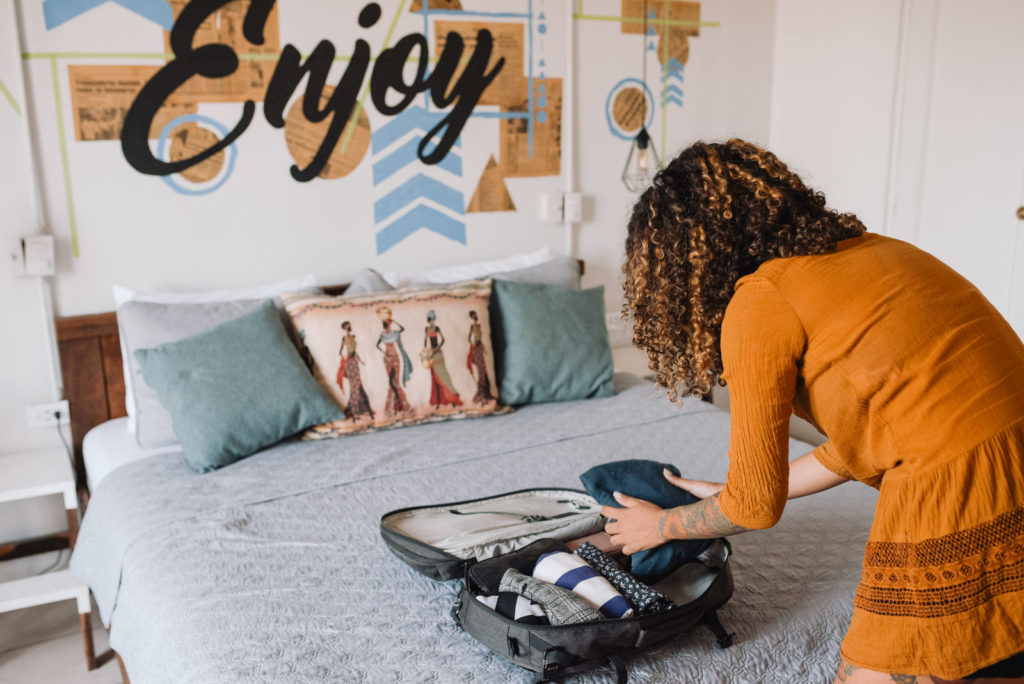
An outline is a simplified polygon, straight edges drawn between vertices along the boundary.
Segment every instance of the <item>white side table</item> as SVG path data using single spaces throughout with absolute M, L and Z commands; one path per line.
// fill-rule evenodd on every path
M 78 504 L 74 475 L 65 451 L 52 450 L 0 456 L 0 503 L 22 500 L 53 494 L 62 494 L 67 516 L 70 547 L 73 549 L 78 534 Z M 97 667 L 91 629 L 91 605 L 88 586 L 69 572 L 65 570 L 12 581 L 0 583 L 0 613 L 70 599 L 76 599 L 82 629 L 87 669 L 91 670 Z

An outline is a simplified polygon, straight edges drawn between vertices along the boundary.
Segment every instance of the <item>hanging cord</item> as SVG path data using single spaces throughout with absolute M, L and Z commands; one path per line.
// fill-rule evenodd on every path
M 55 411 L 54 416 L 56 419 L 56 429 L 59 436 L 64 447 L 73 473 L 75 473 L 75 467 L 74 454 L 72 449 L 65 437 L 61 425 L 62 415 L 60 411 Z
M 36 573 L 36 576 L 47 574 L 52 572 L 62 565 L 64 561 L 65 549 L 57 549 L 57 555 L 55 561 L 51 565 Z

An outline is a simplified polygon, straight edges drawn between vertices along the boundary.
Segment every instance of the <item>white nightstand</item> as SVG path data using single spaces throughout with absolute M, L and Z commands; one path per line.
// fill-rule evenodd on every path
M 67 516 L 70 547 L 74 547 L 78 531 L 78 506 L 75 478 L 66 454 L 62 449 L 0 456 L 0 503 L 15 501 L 53 494 L 62 494 Z M 0 613 L 65 600 L 76 599 L 83 636 L 87 669 L 92 670 L 96 665 L 91 623 L 91 604 L 88 586 L 66 570 L 0 583 Z

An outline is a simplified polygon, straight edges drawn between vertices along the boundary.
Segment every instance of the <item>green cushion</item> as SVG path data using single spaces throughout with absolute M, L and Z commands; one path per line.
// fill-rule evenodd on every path
M 613 392 L 613 361 L 605 320 L 603 286 L 581 291 L 552 285 L 494 280 L 492 300 L 492 323 L 497 373 L 500 385 L 500 400 L 505 406 L 611 396 Z
M 314 379 L 289 339 L 272 300 L 267 300 L 256 310 L 221 324 L 209 331 L 176 342 L 134 351 L 146 383 L 155 390 L 161 402 L 171 415 L 174 429 L 182 444 L 185 461 L 196 471 L 207 472 L 232 463 L 313 425 L 343 418 L 341 410 Z

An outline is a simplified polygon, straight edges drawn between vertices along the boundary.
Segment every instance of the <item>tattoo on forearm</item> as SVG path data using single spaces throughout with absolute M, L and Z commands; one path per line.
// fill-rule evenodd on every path
M 893 682 L 897 682 L 899 684 L 916 684 L 918 680 L 917 676 L 913 675 L 899 674 L 892 673 L 894 674 L 890 674 L 890 678 Z
M 848 682 L 850 678 L 858 668 L 848 662 L 842 661 L 836 676 L 836 682 L 843 683 Z
M 747 530 L 747 528 L 734 524 L 726 518 L 718 503 L 719 495 L 715 494 L 692 504 L 665 510 L 658 520 L 658 532 L 663 540 L 676 539 L 691 539 L 712 538 L 736 534 Z

